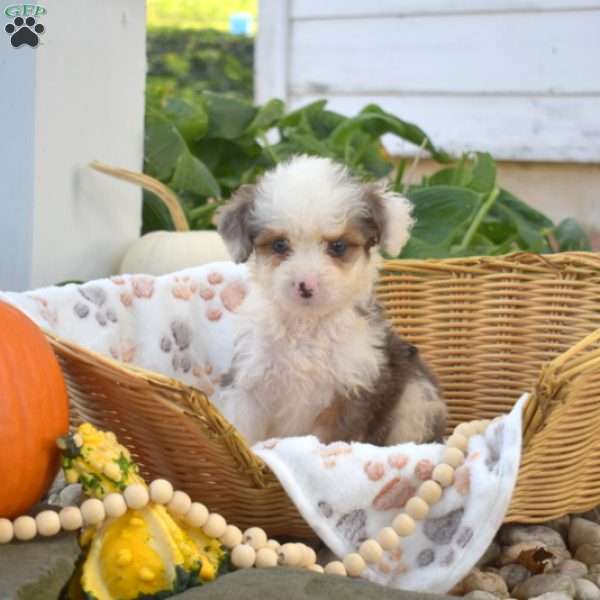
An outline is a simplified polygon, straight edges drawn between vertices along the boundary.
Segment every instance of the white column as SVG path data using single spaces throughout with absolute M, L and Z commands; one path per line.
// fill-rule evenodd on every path
M 114 271 L 127 245 L 139 235 L 141 220 L 141 193 L 139 189 L 90 170 L 86 165 L 93 159 L 135 170 L 142 169 L 145 62 L 145 0 L 46 0 L 43 5 L 47 12 L 36 19 L 46 28 L 37 47 L 13 47 L 3 27 L 14 18 L 5 15 L 5 9 L 15 2 L 0 0 L 0 128 L 3 140 L 0 144 L 0 289 L 20 290 L 52 284 L 68 279 L 87 279 L 109 275 Z

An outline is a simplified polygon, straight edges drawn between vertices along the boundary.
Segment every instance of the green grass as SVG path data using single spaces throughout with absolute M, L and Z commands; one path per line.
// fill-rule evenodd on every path
M 169 27 L 191 29 L 205 29 L 210 28 L 225 31 L 229 31 L 229 16 L 236 12 L 246 12 L 252 14 L 256 23 L 258 0 L 147 0 L 147 24 L 149 28 Z

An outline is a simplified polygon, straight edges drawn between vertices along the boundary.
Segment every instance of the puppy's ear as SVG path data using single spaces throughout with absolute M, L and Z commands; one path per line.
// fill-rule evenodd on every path
M 408 240 L 414 222 L 411 214 L 412 206 L 408 199 L 399 194 L 390 191 L 380 186 L 371 186 L 366 189 L 365 197 L 369 212 L 377 232 L 377 239 L 382 250 L 392 257 L 398 256 Z
M 247 261 L 252 252 L 254 236 L 250 218 L 255 199 L 256 189 L 255 185 L 243 185 L 235 192 L 230 200 L 218 214 L 218 230 L 235 262 L 238 263 Z

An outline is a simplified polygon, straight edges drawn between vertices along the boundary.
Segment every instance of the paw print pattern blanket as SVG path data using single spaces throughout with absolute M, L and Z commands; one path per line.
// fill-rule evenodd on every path
M 246 294 L 248 283 L 247 267 L 230 263 L 214 263 L 164 276 L 124 275 L 77 285 L 45 288 L 23 293 L 0 293 L 0 298 L 20 308 L 45 329 L 118 360 L 163 373 L 212 395 L 231 361 L 236 313 Z M 442 444 L 406 444 L 384 448 L 359 443 L 322 445 L 314 436 L 307 437 L 265 440 L 254 447 L 255 452 L 272 468 L 306 520 L 332 551 L 340 557 L 356 550 L 363 540 L 375 536 L 380 529 L 389 525 L 441 459 Z M 446 593 L 474 566 L 494 537 L 506 513 L 518 473 L 521 447 L 521 416 L 526 396 L 518 401 L 510 414 L 494 421 L 484 434 L 471 438 L 465 464 L 457 471 L 453 485 L 445 489 L 441 501 L 434 505 L 426 519 L 418 523 L 416 532 L 366 570 L 365 576 L 375 582 L 399 588 Z

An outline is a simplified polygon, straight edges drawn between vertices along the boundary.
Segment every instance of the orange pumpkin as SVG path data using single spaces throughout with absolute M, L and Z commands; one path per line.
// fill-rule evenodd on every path
M 57 472 L 59 455 L 56 438 L 68 432 L 68 397 L 62 372 L 51 347 L 40 329 L 23 313 L 6 303 L 0 302 L 0 517 L 13 518 L 25 513 L 44 495 Z

